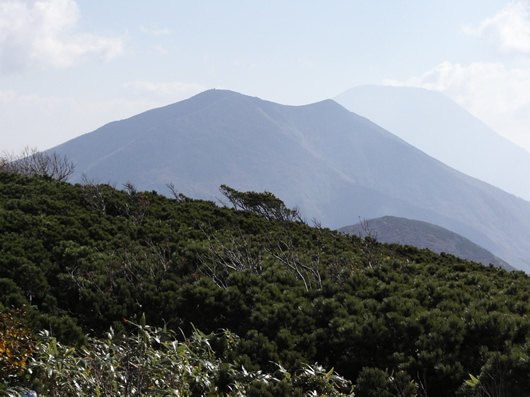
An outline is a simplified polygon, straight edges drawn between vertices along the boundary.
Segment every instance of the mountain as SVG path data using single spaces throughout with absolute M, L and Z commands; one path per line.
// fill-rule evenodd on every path
M 162 108 L 154 109 L 125 120 L 113 122 L 52 149 L 67 156 L 77 164 L 77 172 L 72 181 L 80 181 L 83 173 L 91 179 L 119 183 L 132 182 L 140 189 L 167 192 L 166 183 L 172 182 L 181 193 L 196 198 L 216 199 L 220 185 L 225 184 L 241 191 L 271 191 L 290 207 L 298 206 L 307 219 L 317 218 L 325 227 L 336 228 L 353 223 L 360 218 L 369 219 L 389 215 L 421 220 L 442 226 L 471 240 L 517 267 L 529 270 L 530 246 L 530 203 L 457 171 L 432 158 L 370 121 L 347 110 L 331 99 L 304 106 L 285 106 L 225 90 L 210 90 L 183 101 Z
M 381 86 L 370 85 L 352 88 L 334 99 L 351 111 L 366 117 L 431 156 L 464 173 L 489 183 L 526 200 L 530 200 L 530 185 L 527 181 L 530 170 L 530 153 L 501 136 L 453 101 L 441 93 L 420 88 Z
M 510 270 L 516 270 L 507 263 L 490 252 L 467 239 L 442 227 L 425 222 L 391 216 L 386 216 L 380 218 L 372 219 L 361 222 L 354 225 L 343 227 L 338 230 L 344 233 L 353 234 L 363 237 L 370 236 L 384 243 L 393 243 L 403 245 L 410 245 L 419 248 L 426 248 L 436 253 L 440 253 L 444 252 L 465 259 L 481 263 L 485 265 L 491 264 Z

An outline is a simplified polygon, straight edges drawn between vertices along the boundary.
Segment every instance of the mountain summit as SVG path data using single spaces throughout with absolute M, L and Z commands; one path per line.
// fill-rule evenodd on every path
M 335 100 L 350 110 L 366 117 L 433 157 L 456 169 L 516 195 L 526 200 L 530 200 L 530 185 L 527 181 L 530 170 L 530 153 L 498 134 L 463 108 L 441 93 L 420 88 L 366 85 L 353 88 L 336 97 Z
M 101 182 L 124 183 L 130 181 L 140 189 L 167 192 L 166 184 L 172 182 L 181 193 L 196 198 L 216 199 L 220 185 L 225 184 L 241 191 L 270 191 L 285 201 L 288 206 L 298 206 L 307 219 L 317 218 L 324 226 L 335 228 L 354 223 L 360 218 L 368 219 L 391 215 L 420 220 L 439 225 L 466 237 L 517 267 L 530 270 L 527 264 L 530 257 L 530 203 L 457 171 L 432 158 L 370 121 L 347 110 L 331 99 L 304 106 L 286 106 L 224 90 L 210 90 L 183 101 L 143 113 L 125 120 L 113 122 L 52 149 L 76 162 L 78 173 L 73 179 L 79 181 L 82 173 Z

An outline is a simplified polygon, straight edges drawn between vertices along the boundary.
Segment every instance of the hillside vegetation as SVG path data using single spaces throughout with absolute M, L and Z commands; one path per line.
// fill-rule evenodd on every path
M 47 395 L 109 395 L 220 395 L 242 393 L 249 395 L 309 395 L 402 396 L 527 396 L 530 389 L 530 277 L 521 271 L 512 272 L 406 246 L 389 245 L 308 225 L 271 193 L 240 193 L 224 185 L 225 200 L 241 209 L 237 210 L 177 194 L 171 199 L 154 192 L 140 192 L 130 183 L 122 190 L 91 183 L 74 185 L 43 177 L 0 172 L 0 307 L 1 311 L 0 372 L 5 391 L 25 386 Z

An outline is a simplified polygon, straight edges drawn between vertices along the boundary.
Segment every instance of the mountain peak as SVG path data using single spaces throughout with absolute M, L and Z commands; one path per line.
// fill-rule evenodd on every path
M 77 180 L 73 175 L 72 182 L 79 182 L 82 174 L 100 181 L 122 184 L 130 180 L 140 189 L 167 192 L 167 184 L 172 182 L 179 192 L 191 197 L 215 200 L 223 183 L 239 191 L 269 191 L 281 198 L 288 207 L 298 207 L 307 219 L 316 219 L 326 226 L 335 228 L 349 224 L 358 217 L 369 219 L 387 215 L 399 216 L 437 224 L 462 235 L 516 266 L 524 266 L 530 253 L 527 243 L 530 239 L 530 204 L 449 168 L 368 120 L 350 112 L 330 99 L 303 106 L 286 106 L 226 90 L 208 90 L 189 99 L 143 113 L 126 120 L 111 123 L 53 149 L 59 154 L 68 156 L 77 166 Z
M 427 154 L 466 174 L 484 181 L 525 199 L 530 201 L 530 185 L 525 183 L 530 165 L 530 153 L 498 134 L 477 118 L 442 93 L 421 88 L 410 87 L 372 86 L 355 87 L 334 98 L 349 110 L 366 117 Z

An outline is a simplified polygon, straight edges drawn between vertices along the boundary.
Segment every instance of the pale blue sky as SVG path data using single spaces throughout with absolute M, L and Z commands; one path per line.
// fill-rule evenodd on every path
M 530 150 L 530 84 L 530 28 L 529 1 L 476 0 L 313 1 L 164 1 L 115 0 L 108 2 L 89 0 L 0 0 L 0 150 L 19 151 L 26 145 L 46 149 L 94 129 L 109 121 L 124 118 L 148 109 L 182 100 L 208 88 L 224 88 L 285 104 L 306 104 L 333 97 L 354 86 L 366 84 L 400 84 L 421 86 L 442 91 L 486 122 L 501 134 Z

